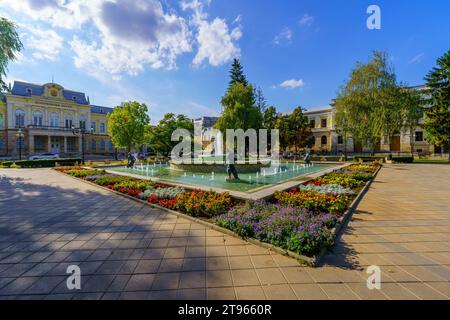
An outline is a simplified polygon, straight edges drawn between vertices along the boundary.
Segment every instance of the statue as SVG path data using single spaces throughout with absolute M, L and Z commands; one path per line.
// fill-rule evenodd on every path
M 234 155 L 231 151 L 227 154 L 226 161 L 228 177 L 227 181 L 240 181 L 236 167 L 234 163 Z M 233 179 L 232 177 L 233 175 Z
M 307 152 L 304 158 L 305 163 L 308 165 L 312 164 L 311 163 L 311 159 L 312 159 L 310 152 Z
M 130 152 L 129 151 L 127 158 L 128 162 L 127 164 L 127 168 L 133 168 L 135 164 L 136 160 L 135 156 Z

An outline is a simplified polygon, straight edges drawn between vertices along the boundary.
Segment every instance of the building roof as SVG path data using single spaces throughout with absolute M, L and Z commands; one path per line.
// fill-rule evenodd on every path
M 91 111 L 92 113 L 101 114 L 109 114 L 113 112 L 113 108 L 100 106 L 95 105 L 91 105 Z
M 44 94 L 44 85 L 35 84 L 31 83 L 18 81 L 14 81 L 14 84 L 11 93 L 12 95 L 23 96 L 29 96 L 31 95 L 40 96 Z M 63 88 L 63 95 L 65 99 L 77 102 L 78 104 L 89 105 L 89 102 L 87 101 L 85 93 L 75 91 L 71 90 L 67 90 Z

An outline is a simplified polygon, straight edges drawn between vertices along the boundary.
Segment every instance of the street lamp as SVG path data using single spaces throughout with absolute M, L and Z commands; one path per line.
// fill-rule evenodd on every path
M 84 128 L 75 128 L 73 125 L 72 128 L 71 128 L 74 135 L 76 135 L 80 134 L 81 136 L 81 140 L 82 158 L 82 165 L 86 164 L 85 163 L 85 143 L 84 136 L 93 132 L 93 128 L 92 128 L 88 130 Z
M 19 140 L 19 160 L 22 160 L 22 144 L 24 136 L 25 135 L 23 131 L 21 130 L 23 129 L 19 129 L 18 133 L 16 134 Z

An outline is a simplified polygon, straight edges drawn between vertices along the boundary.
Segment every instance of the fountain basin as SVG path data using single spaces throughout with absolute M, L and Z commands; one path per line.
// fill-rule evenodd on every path
M 205 162 L 201 164 L 181 164 L 170 162 L 169 163 L 170 170 L 178 171 L 183 172 L 193 172 L 209 174 L 213 172 L 216 173 L 222 173 L 226 172 L 226 164 L 218 164 Z M 236 164 L 236 168 L 239 174 L 251 173 L 259 172 L 262 168 L 270 168 L 270 163 L 259 163 L 257 164 Z

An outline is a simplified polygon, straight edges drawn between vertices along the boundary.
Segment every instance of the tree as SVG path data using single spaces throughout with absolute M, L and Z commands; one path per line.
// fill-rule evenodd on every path
M 244 130 L 253 129 L 257 130 L 261 128 L 263 120 L 260 110 L 254 105 L 253 86 L 249 85 L 246 86 L 241 83 L 233 84 L 222 98 L 221 103 L 223 107 L 223 112 L 217 121 L 214 127 L 222 132 L 226 137 L 226 129 L 242 129 Z
M 397 85 L 395 73 L 389 64 L 387 54 L 383 52 L 374 52 L 371 60 L 365 64 L 358 63 L 356 68 L 352 70 L 350 78 L 341 88 L 335 101 L 336 113 L 336 123 L 338 129 L 349 133 L 353 138 L 355 142 L 359 142 L 368 146 L 374 151 L 377 146 L 385 136 L 390 140 L 392 136 L 400 131 L 402 127 L 401 106 L 398 102 L 398 98 L 400 94 L 401 88 Z
M 186 116 L 182 115 L 176 115 L 172 113 L 167 113 L 163 118 L 158 124 L 157 126 L 150 128 L 147 132 L 146 140 L 150 147 L 157 153 L 162 154 L 167 156 L 178 143 L 171 140 L 173 132 L 178 129 L 185 129 L 189 131 L 193 137 L 194 131 L 194 126 L 191 120 L 189 120 Z
M 4 18 L 0 18 L 0 92 L 9 90 L 7 86 L 3 79 L 6 76 L 8 68 L 8 63 L 16 59 L 17 54 L 22 50 L 23 46 L 17 33 L 15 24 L 11 22 Z
M 277 116 L 277 112 L 275 107 L 273 106 L 269 106 L 263 113 L 263 128 L 269 130 L 274 129 L 276 125 Z
M 288 150 L 286 149 L 293 148 L 297 152 L 300 148 L 310 147 L 313 143 L 313 139 L 314 137 L 311 130 L 308 118 L 304 113 L 304 111 L 301 107 L 297 107 L 291 114 L 287 115 L 283 115 L 277 118 L 275 126 L 279 131 L 280 135 L 280 145 L 283 150 Z
M 235 84 L 240 83 L 247 87 L 248 83 L 248 82 L 244 74 L 242 65 L 241 64 L 239 60 L 240 59 L 234 58 L 232 65 L 232 70 L 231 68 L 230 75 L 231 79 L 229 83 L 229 88 L 230 88 Z
M 126 148 L 127 152 L 129 152 L 133 149 L 138 147 L 145 143 L 145 134 L 150 122 L 150 119 L 147 113 L 148 109 L 145 104 L 137 102 L 126 102 L 120 106 L 116 107 L 110 115 L 108 115 L 108 132 L 111 137 L 113 144 L 117 147 L 122 148 Z
M 426 133 L 427 141 L 435 144 L 435 145 L 443 147 L 447 145 L 449 146 L 449 162 L 450 160 L 450 112 L 449 108 L 450 104 L 450 50 L 437 60 L 437 66 L 432 68 L 425 78 L 427 87 L 429 88 L 428 92 L 431 97 L 428 102 L 430 105 L 426 112 L 426 117 L 423 126 Z
M 402 107 L 402 115 L 403 125 L 404 131 L 408 132 L 410 136 L 410 141 L 411 155 L 414 151 L 415 141 L 415 132 L 417 128 L 420 124 L 421 119 L 423 119 L 424 114 L 424 110 L 425 100 L 422 96 L 422 92 L 416 90 L 406 89 L 401 91 L 401 96 L 399 97 L 399 101 Z
M 257 89 L 256 87 L 254 91 L 255 103 L 258 108 L 262 113 L 266 110 L 267 106 L 267 102 L 263 93 L 262 89 L 259 86 Z

